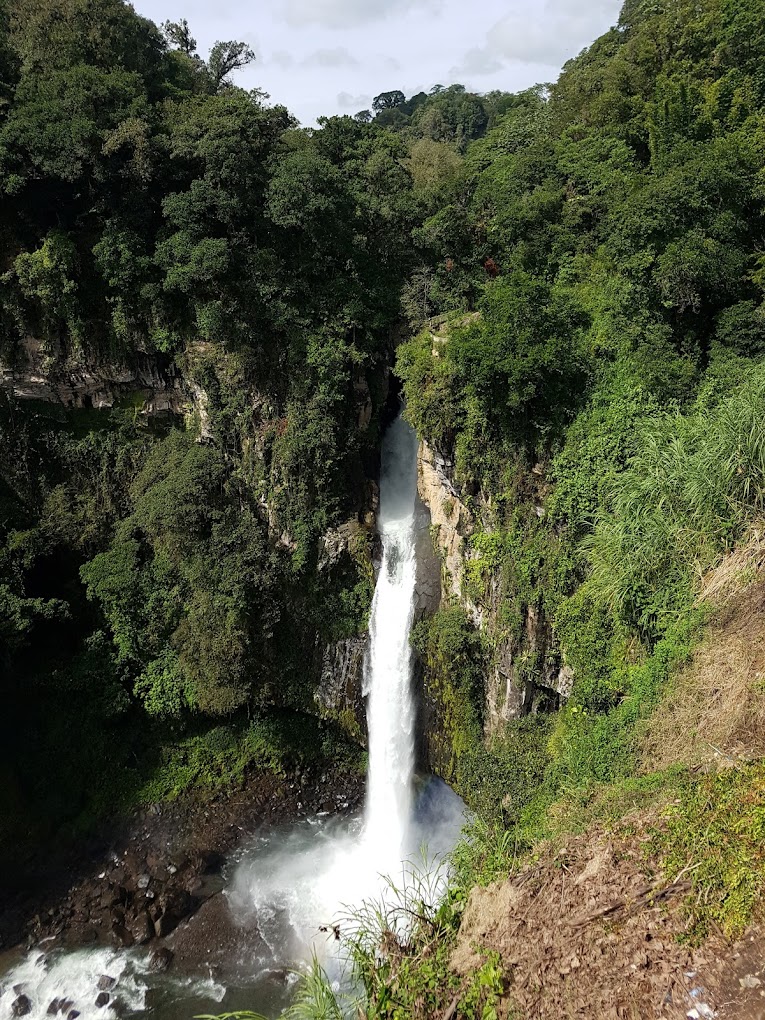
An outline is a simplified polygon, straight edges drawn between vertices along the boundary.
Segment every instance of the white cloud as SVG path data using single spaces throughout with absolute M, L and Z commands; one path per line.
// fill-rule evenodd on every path
M 342 92 L 337 95 L 337 104 L 342 109 L 354 110 L 355 112 L 371 107 L 372 97 L 364 94 L 355 95 L 347 92 Z
M 462 61 L 450 70 L 449 75 L 457 79 L 463 76 L 471 76 L 492 75 L 502 70 L 505 66 L 505 61 L 501 59 L 495 54 L 490 53 L 488 46 L 471 48 L 466 54 Z
M 603 31 L 605 25 L 617 18 L 619 6 L 614 0 L 591 0 L 585 4 L 580 0 L 548 0 L 534 12 L 536 16 L 530 18 L 528 10 L 518 9 L 512 11 L 496 23 L 488 32 L 485 46 L 469 51 L 465 59 L 465 67 L 470 63 L 473 67 L 472 73 L 491 73 L 500 64 L 512 61 L 557 67 L 579 52 Z M 482 65 L 491 67 L 491 71 L 476 70 Z
M 296 27 L 310 23 L 314 23 L 330 29 L 345 29 L 386 19 L 394 15 L 405 14 L 410 11 L 428 9 L 436 11 L 443 7 L 444 0 L 285 0 L 283 8 L 283 17 L 290 24 Z
M 294 66 L 295 60 L 291 53 L 285 50 L 276 50 L 269 57 L 264 60 L 264 63 L 276 66 L 282 69 L 287 70 Z
M 304 67 L 334 68 L 345 67 L 356 67 L 360 64 L 345 47 L 336 47 L 334 48 L 326 48 L 320 49 L 310 54 L 301 62 Z

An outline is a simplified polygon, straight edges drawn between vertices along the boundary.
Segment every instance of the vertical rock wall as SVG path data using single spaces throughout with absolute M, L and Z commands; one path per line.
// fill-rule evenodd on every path
M 485 726 L 488 734 L 508 721 L 531 713 L 557 709 L 570 695 L 573 676 L 564 664 L 551 627 L 541 611 L 533 607 L 527 608 L 521 637 L 503 635 L 497 623 L 497 615 L 503 598 L 498 578 L 491 583 L 489 596 L 477 605 L 466 593 L 464 580 L 465 564 L 471 555 L 468 539 L 475 529 L 475 520 L 470 510 L 461 499 L 453 480 L 453 462 L 423 441 L 419 453 L 419 494 L 430 513 L 432 541 L 440 561 L 442 604 L 454 599 L 461 604 L 476 627 L 490 634 L 491 653 L 486 679 Z

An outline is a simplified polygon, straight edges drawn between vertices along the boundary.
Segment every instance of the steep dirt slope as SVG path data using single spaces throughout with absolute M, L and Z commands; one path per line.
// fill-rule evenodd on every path
M 607 830 L 601 823 L 582 834 L 559 838 L 542 847 L 535 862 L 504 881 L 471 891 L 451 965 L 460 976 L 472 973 L 489 951 L 498 951 L 506 974 L 505 1016 L 522 1020 L 676 1018 L 732 1020 L 765 1020 L 765 930 L 755 922 L 738 942 L 727 939 L 714 921 L 707 926 L 711 934 L 699 944 L 691 916 L 705 896 L 735 897 L 734 876 L 728 889 L 710 891 L 699 884 L 697 871 L 707 852 L 704 815 L 699 843 L 683 849 L 689 861 L 670 874 L 660 868 L 658 845 L 671 854 L 673 838 L 665 810 L 677 803 L 678 788 L 671 779 L 679 765 L 691 787 L 703 781 L 714 791 L 714 776 L 739 775 L 756 820 L 762 812 L 761 780 L 746 765 L 765 758 L 765 544 L 758 533 L 705 579 L 704 593 L 712 613 L 703 639 L 691 662 L 674 681 L 658 710 L 646 725 L 642 740 L 642 772 L 667 774 L 666 791 Z M 735 819 L 723 814 L 722 824 L 732 847 L 743 837 Z M 701 809 L 707 811 L 719 842 L 720 806 L 711 801 Z M 747 859 L 747 866 L 765 875 L 765 844 L 761 858 Z M 754 905 L 753 921 L 762 920 L 762 903 Z

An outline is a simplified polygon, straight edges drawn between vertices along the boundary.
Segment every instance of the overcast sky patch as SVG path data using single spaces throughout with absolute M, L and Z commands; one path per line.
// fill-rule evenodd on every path
M 372 96 L 398 89 L 409 95 L 458 81 L 474 91 L 521 91 L 536 83 L 554 80 L 561 65 L 617 21 L 622 0 L 486 0 L 481 5 L 458 0 L 261 0 L 256 6 L 222 0 L 133 0 L 138 11 L 155 21 L 187 19 L 203 57 L 217 40 L 241 39 L 250 42 L 260 59 L 235 77 L 238 85 L 266 90 L 273 102 L 286 105 L 304 125 L 312 125 L 318 116 L 354 112 L 370 107 Z
M 330 29 L 343 30 L 353 27 L 393 18 L 397 15 L 412 10 L 421 9 L 438 10 L 443 4 L 444 0 L 284 0 L 282 5 L 284 18 L 292 27 L 300 27 L 306 24 L 317 24 Z
M 355 113 L 370 107 L 372 102 L 372 96 L 364 94 L 353 94 L 346 92 L 342 92 L 337 95 L 336 100 L 337 104 L 343 112 L 351 111 Z
M 327 48 L 318 50 L 308 56 L 301 62 L 301 66 L 307 68 L 337 68 L 344 67 L 348 68 L 357 67 L 360 63 L 343 47 L 336 47 L 331 49 Z

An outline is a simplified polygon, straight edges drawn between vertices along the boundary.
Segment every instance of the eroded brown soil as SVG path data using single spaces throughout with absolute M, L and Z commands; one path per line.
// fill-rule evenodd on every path
M 531 1020 L 574 1018 L 586 1020 L 646 1020 L 650 1018 L 705 1018 L 723 1020 L 765 1020 L 765 937 L 755 928 L 740 943 L 732 944 L 719 935 L 695 948 L 683 943 L 687 923 L 682 901 L 689 895 L 688 876 L 653 874 L 642 852 L 652 820 L 646 813 L 623 834 L 596 831 L 569 840 L 562 850 L 549 850 L 539 861 L 508 880 L 471 892 L 451 965 L 465 976 L 477 967 L 486 951 L 498 950 L 507 974 L 506 1016 Z

